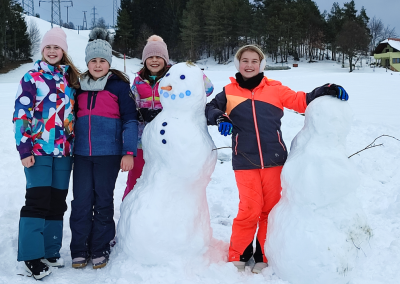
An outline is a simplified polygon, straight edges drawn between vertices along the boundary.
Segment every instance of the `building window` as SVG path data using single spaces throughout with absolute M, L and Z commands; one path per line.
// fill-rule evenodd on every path
M 392 63 L 400 63 L 400 58 L 393 58 L 392 61 Z
M 386 49 L 386 52 L 389 52 L 389 49 Z

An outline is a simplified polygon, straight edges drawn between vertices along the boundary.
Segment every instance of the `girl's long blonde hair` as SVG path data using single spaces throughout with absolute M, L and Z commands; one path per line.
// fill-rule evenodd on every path
M 64 50 L 63 51 L 63 56 L 59 63 L 57 64 L 62 65 L 68 65 L 69 67 L 67 71 L 68 77 L 67 75 L 67 80 L 70 86 L 76 89 L 80 88 L 79 78 L 81 74 L 81 73 L 77 67 L 73 64 L 72 60 Z M 52 65 L 47 61 L 43 55 L 42 56 L 42 61 L 45 61 L 47 64 Z

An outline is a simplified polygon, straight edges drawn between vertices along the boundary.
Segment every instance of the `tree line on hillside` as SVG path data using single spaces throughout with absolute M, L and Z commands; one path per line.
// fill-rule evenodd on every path
M 15 0 L 0 0 L 0 69 L 4 67 L 7 63 L 16 61 L 29 59 L 32 54 L 32 43 L 29 36 L 28 27 L 22 15 L 23 9 Z
M 150 35 L 157 34 L 163 37 L 168 46 L 170 57 L 179 60 L 189 59 L 194 61 L 205 55 L 214 57 L 217 62 L 225 64 L 239 46 L 250 43 L 259 45 L 275 62 L 287 62 L 288 56 L 292 56 L 296 60 L 303 58 L 310 61 L 329 59 L 343 61 L 349 59 L 351 68 L 353 59 L 359 54 L 366 54 L 372 51 L 378 42 L 388 37 L 396 37 L 395 29 L 384 28 L 382 21 L 375 18 L 370 20 L 364 7 L 358 12 L 355 7 L 354 0 L 349 1 L 341 7 L 337 2 L 333 3 L 331 10 L 322 14 L 313 0 L 152 0 L 121 0 L 121 6 L 118 13 L 116 33 L 114 40 L 114 49 L 130 56 L 141 57 L 142 49 Z

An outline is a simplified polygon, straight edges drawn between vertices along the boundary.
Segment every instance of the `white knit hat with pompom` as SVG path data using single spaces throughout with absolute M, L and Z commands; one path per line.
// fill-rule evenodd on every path
M 166 44 L 161 37 L 156 35 L 153 35 L 148 38 L 147 43 L 143 50 L 142 57 L 143 64 L 145 64 L 146 59 L 153 56 L 158 56 L 164 59 L 167 65 L 169 62 L 169 58 L 167 46 Z

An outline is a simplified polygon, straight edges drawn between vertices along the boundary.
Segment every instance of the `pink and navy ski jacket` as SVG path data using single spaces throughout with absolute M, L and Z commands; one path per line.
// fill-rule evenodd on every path
M 158 109 L 162 109 L 162 107 L 158 91 L 158 87 L 160 82 L 162 78 L 158 80 L 154 86 L 152 87 L 149 81 L 141 77 L 141 72 L 139 71 L 133 82 L 131 89 L 135 97 L 136 104 L 139 108 Z M 203 78 L 205 88 L 205 92 L 207 96 L 211 95 L 214 89 L 214 87 L 212 83 L 204 73 Z M 142 147 L 141 142 L 141 138 L 144 128 L 147 123 L 145 122 L 139 122 L 139 126 L 138 147 L 140 150 Z
M 64 65 L 60 65 L 56 67 L 48 64 L 43 61 L 39 60 L 34 63 L 34 68 L 26 73 L 20 82 L 17 93 L 15 103 L 15 109 L 13 117 L 14 129 L 17 148 L 21 159 L 31 156 L 33 154 L 37 156 L 47 156 L 60 157 L 72 155 L 74 136 L 73 128 L 74 120 L 74 99 L 75 89 L 69 86 L 67 71 L 70 66 Z
M 76 114 L 75 133 L 76 137 L 74 154 L 85 156 L 126 155 L 132 155 L 136 156 L 137 142 L 137 113 L 134 100 L 129 95 L 129 84 L 123 81 L 116 75 L 110 74 L 102 91 L 91 91 L 77 90 L 76 99 Z

